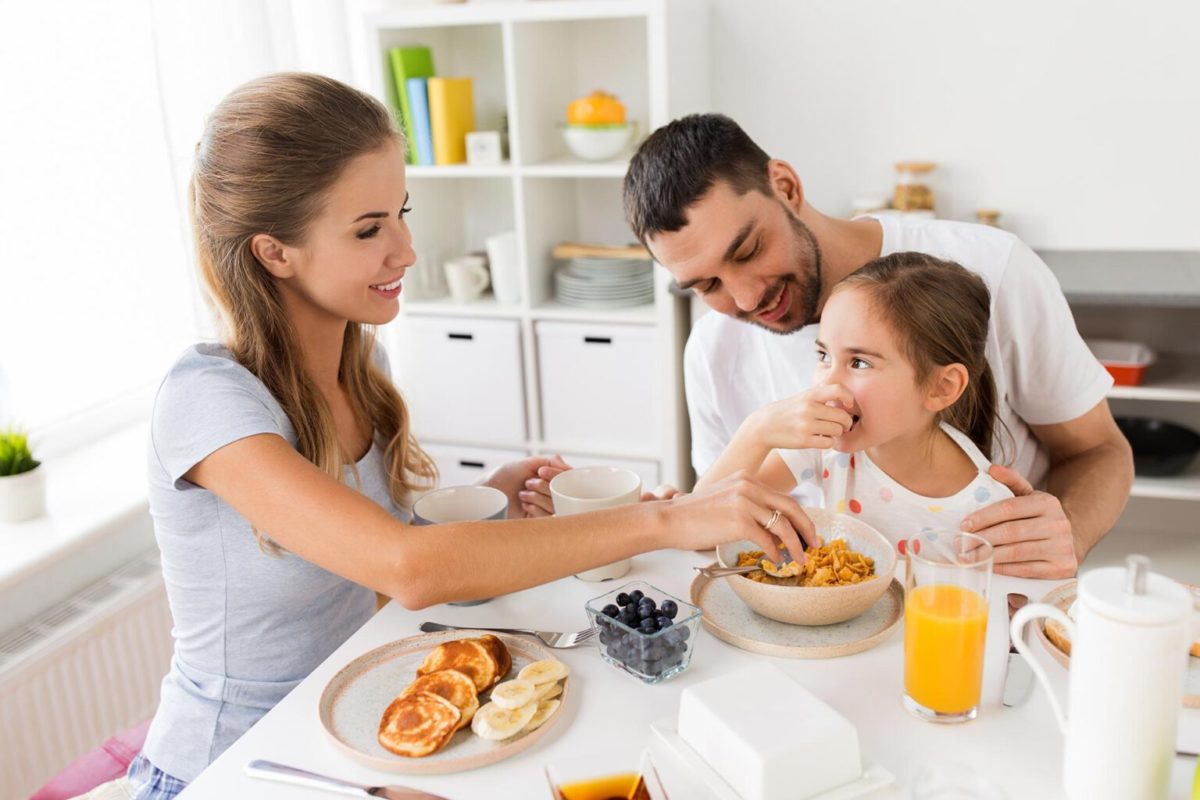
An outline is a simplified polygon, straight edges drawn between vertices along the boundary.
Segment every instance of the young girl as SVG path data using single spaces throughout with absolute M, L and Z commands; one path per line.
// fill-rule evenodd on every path
M 958 529 L 965 516 L 1013 493 L 987 473 L 997 455 L 995 386 L 985 353 L 989 319 L 989 293 L 981 278 L 958 265 L 916 252 L 900 252 L 872 261 L 836 285 L 823 310 L 817 342 L 818 360 L 813 389 L 766 406 L 747 418 L 698 488 L 743 469 L 773 488 L 789 491 L 804 483 L 817 486 L 828 509 L 858 516 L 897 544 L 926 529 Z
M 259 79 L 234 91 L 212 113 L 196 152 L 189 204 L 202 278 L 225 327 L 223 343 L 194 345 L 174 364 L 155 398 L 149 457 L 149 498 L 174 625 L 175 652 L 142 753 L 128 771 L 139 798 L 173 797 L 374 613 L 376 590 L 414 610 L 440 602 L 498 596 L 661 547 L 702 548 L 747 537 L 777 556 L 776 544 L 799 549 L 796 529 L 816 537 L 795 500 L 751 480 L 730 481 L 710 492 L 576 516 L 409 527 L 411 490 L 432 484 L 435 467 L 411 435 L 408 411 L 387 374 L 387 362 L 371 331 L 396 317 L 404 274 L 415 259 L 406 219 L 418 200 L 407 193 L 402 141 L 381 103 L 343 84 L 314 75 L 286 74 Z M 544 482 L 566 466 L 559 460 L 532 458 L 500 468 L 487 482 L 510 496 L 510 517 L 543 516 L 552 509 Z

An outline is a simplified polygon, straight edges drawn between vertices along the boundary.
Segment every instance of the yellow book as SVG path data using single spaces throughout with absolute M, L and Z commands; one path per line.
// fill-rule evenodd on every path
M 475 130 L 472 82 L 471 78 L 429 77 L 428 82 L 428 103 L 435 164 L 440 165 L 464 163 L 466 159 L 465 134 Z

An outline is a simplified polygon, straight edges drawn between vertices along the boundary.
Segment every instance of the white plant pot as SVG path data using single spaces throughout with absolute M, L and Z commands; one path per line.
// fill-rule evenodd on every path
M 32 519 L 45 513 L 45 483 L 43 466 L 39 465 L 32 470 L 17 475 L 0 477 L 0 522 L 16 523 Z

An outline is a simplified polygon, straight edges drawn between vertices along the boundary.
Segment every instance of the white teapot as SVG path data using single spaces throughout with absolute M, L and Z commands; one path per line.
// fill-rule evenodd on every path
M 1149 571 L 1149 560 L 1143 556 L 1129 556 L 1124 567 L 1101 568 L 1087 573 L 1078 580 L 1075 621 L 1050 604 L 1029 604 L 1015 613 L 1011 625 L 1012 640 L 1047 692 L 1065 740 L 1063 779 L 1067 796 L 1073 800 L 1135 800 L 1166 797 L 1172 761 L 1190 639 L 1189 630 L 1192 601 L 1189 591 L 1177 582 Z M 1064 713 L 1041 665 L 1034 659 L 1021 634 L 1028 621 L 1046 616 L 1066 626 L 1072 643 L 1068 683 L 1068 714 Z

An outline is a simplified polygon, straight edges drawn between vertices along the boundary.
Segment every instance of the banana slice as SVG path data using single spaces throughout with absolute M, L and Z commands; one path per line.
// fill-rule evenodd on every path
M 536 687 L 534 699 L 539 701 L 550 699 L 556 697 L 562 693 L 563 687 L 561 682 L 544 683 Z
M 568 670 L 567 665 L 556 659 L 545 659 L 533 662 L 521 669 L 518 675 L 519 679 L 528 681 L 536 685 L 555 682 L 567 676 Z
M 505 709 L 490 701 L 479 709 L 472 720 L 471 725 L 473 732 L 483 738 L 494 741 L 504 740 L 520 732 L 529 722 L 538 710 L 538 704 L 532 702 L 517 709 Z
M 524 726 L 523 731 L 531 731 L 536 729 L 542 725 L 558 708 L 561 701 L 557 699 L 550 699 L 541 701 L 537 703 L 536 711 L 528 723 Z
M 531 681 L 519 679 L 512 680 L 500 683 L 491 690 L 491 701 L 498 706 L 505 709 L 518 709 L 535 700 L 535 693 L 537 688 Z

